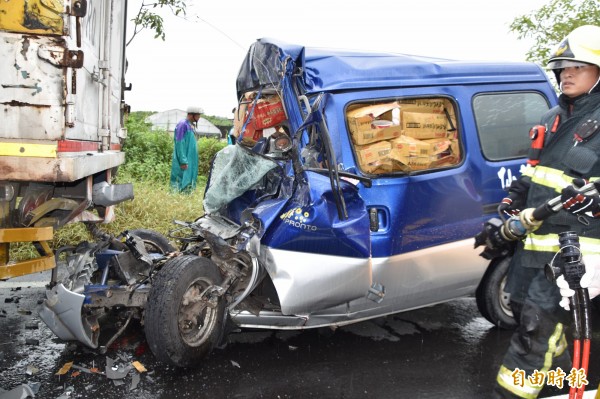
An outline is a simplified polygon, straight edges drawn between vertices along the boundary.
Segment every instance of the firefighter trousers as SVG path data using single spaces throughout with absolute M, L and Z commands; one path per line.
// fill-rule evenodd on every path
M 520 315 L 519 324 L 511 339 L 510 344 L 499 370 L 493 392 L 493 398 L 514 398 L 535 399 L 548 382 L 547 378 L 541 379 L 542 375 L 546 376 L 549 372 L 553 377 L 562 372 L 569 374 L 571 364 L 565 332 L 565 326 L 569 320 L 569 314 L 558 305 L 560 298 L 560 293 L 555 284 L 548 281 L 541 268 L 532 278 L 524 303 L 516 303 L 514 307 Z

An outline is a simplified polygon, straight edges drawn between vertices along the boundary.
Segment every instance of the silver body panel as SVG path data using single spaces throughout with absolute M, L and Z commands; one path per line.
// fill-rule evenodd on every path
M 473 240 L 465 240 L 387 258 L 375 258 L 368 261 L 347 263 L 349 258 L 324 257 L 316 255 L 269 249 L 276 264 L 268 265 L 267 269 L 273 281 L 280 299 L 282 312 L 262 312 L 257 316 L 246 312 L 230 311 L 233 321 L 242 327 L 254 328 L 297 329 L 348 324 L 372 318 L 432 305 L 467 296 L 474 293 L 487 267 L 487 261 L 478 255 L 480 251 L 473 249 Z M 383 284 L 386 293 L 381 304 L 366 298 L 371 282 Z

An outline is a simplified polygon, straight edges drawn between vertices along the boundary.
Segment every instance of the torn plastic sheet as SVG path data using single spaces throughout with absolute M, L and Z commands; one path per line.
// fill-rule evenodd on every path
M 278 166 L 276 162 L 261 156 L 241 147 L 241 145 L 235 145 L 231 146 L 227 146 L 216 154 L 213 164 L 210 176 L 210 180 L 205 193 L 203 205 L 206 213 L 214 213 L 242 194 L 256 185 L 266 173 Z

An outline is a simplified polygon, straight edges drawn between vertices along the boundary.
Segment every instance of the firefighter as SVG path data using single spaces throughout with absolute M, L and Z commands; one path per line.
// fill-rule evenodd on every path
M 548 68 L 553 71 L 560 89 L 559 104 L 543 115 L 541 124 L 545 131 L 543 147 L 529 153 L 530 160 L 521 177 L 511 185 L 508 195 L 499 207 L 499 211 L 514 214 L 525 208 L 534 208 L 560 194 L 564 209 L 546 219 L 540 227 L 518 242 L 511 261 L 505 289 L 511 296 L 511 307 L 519 324 L 513 335 L 499 370 L 493 392 L 495 398 L 537 398 L 544 385 L 529 377 L 540 373 L 560 372 L 559 367 L 567 376 L 572 368 L 565 338 L 565 328 L 570 322 L 570 314 L 559 305 L 561 294 L 559 288 L 544 276 L 544 266 L 552 261 L 558 250 L 558 233 L 572 230 L 580 236 L 581 251 L 585 254 L 600 253 L 600 200 L 591 196 L 579 195 L 573 186 L 574 182 L 579 183 L 600 177 L 600 33 L 599 26 L 586 25 L 574 29 L 558 46 L 548 61 Z

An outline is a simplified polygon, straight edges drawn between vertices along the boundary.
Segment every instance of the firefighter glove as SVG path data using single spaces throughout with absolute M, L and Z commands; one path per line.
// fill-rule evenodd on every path
M 512 182 L 507 195 L 501 202 L 497 210 L 500 215 L 504 214 L 510 216 L 515 216 L 519 214 L 521 210 L 525 208 L 526 200 L 529 187 L 529 183 L 521 179 Z
M 583 214 L 588 214 L 594 217 L 600 216 L 600 197 L 597 191 L 598 189 L 598 183 L 593 183 L 596 187 L 596 192 L 592 194 L 588 193 L 581 193 L 579 189 L 588 183 L 583 179 L 573 179 L 573 184 L 564 188 L 561 193 L 561 201 L 563 204 L 563 208 L 569 212 L 576 215 Z

